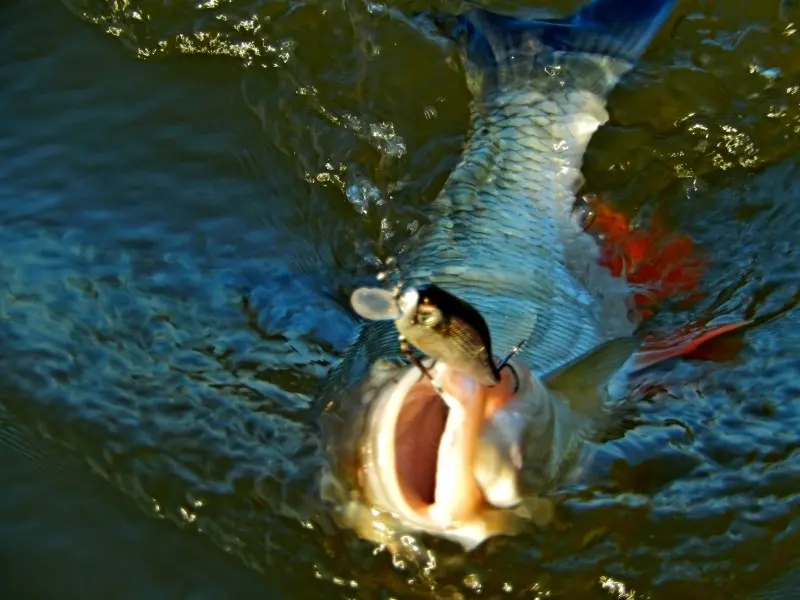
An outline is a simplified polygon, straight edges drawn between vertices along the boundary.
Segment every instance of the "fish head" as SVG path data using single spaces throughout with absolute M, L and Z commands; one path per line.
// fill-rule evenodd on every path
M 430 358 L 443 361 L 453 369 L 472 374 L 483 383 L 490 385 L 498 383 L 500 376 L 492 356 L 491 337 L 488 326 L 479 311 L 463 300 L 435 285 L 431 284 L 417 288 L 408 288 L 398 299 L 399 316 L 394 322 L 400 335 Z
M 565 370 L 539 379 L 521 359 L 513 357 L 494 386 L 442 362 L 426 365 L 434 381 L 424 376 L 416 366 L 386 361 L 375 362 L 349 402 L 356 410 L 340 421 L 339 440 L 328 438 L 328 446 L 337 452 L 336 468 L 328 474 L 339 485 L 340 521 L 363 537 L 390 548 L 406 535 L 424 533 L 456 542 L 470 551 L 492 536 L 517 534 L 530 519 L 540 524 L 540 515 L 531 515 L 529 498 L 538 496 L 560 471 L 560 467 L 594 429 L 590 408 L 601 403 L 596 387 L 627 359 L 633 346 L 629 342 L 621 348 L 601 348 Z M 571 405 L 573 393 L 582 396 Z
M 376 361 L 351 402 L 359 407 L 358 414 L 351 412 L 345 420 L 339 420 L 342 439 L 327 441 L 336 454 L 335 469 L 327 473 L 328 483 L 338 487 L 338 513 L 341 523 L 355 530 L 361 537 L 390 547 L 406 534 L 424 533 L 455 542 L 470 551 L 492 536 L 518 533 L 523 521 L 513 510 L 514 502 L 495 507 L 488 499 L 474 471 L 501 462 L 490 463 L 492 458 L 505 455 L 505 447 L 489 448 L 494 439 L 483 432 L 492 417 L 507 403 L 525 403 L 524 397 L 533 388 L 531 371 L 522 363 L 512 359 L 513 369 L 503 369 L 498 383 L 491 386 L 440 361 L 428 366 L 433 382 L 415 366 L 391 361 Z M 517 487 L 517 473 L 513 465 L 500 477 L 491 478 L 492 487 Z

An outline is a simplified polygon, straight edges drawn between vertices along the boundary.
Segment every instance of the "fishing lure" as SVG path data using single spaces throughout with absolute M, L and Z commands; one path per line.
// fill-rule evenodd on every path
M 399 267 L 392 261 L 393 269 L 400 272 L 401 278 L 393 290 L 369 287 L 358 288 L 351 294 L 351 304 L 356 313 L 364 318 L 372 320 L 393 320 L 398 332 L 398 339 L 402 353 L 432 381 L 429 371 L 412 352 L 412 345 L 435 361 L 441 360 L 451 367 L 474 376 L 483 384 L 494 385 L 500 381 L 500 373 L 513 355 L 520 351 L 522 344 L 518 345 L 499 363 L 495 365 L 491 345 L 491 336 L 484 318 L 473 306 L 434 284 L 418 287 L 405 287 Z M 379 280 L 385 279 L 388 273 L 380 273 Z

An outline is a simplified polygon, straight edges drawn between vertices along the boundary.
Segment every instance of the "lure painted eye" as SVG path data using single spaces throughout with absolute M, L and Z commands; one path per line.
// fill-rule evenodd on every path
M 440 310 L 434 307 L 421 307 L 417 313 L 417 321 L 421 324 L 428 327 L 433 327 L 439 324 L 442 320 L 442 314 Z

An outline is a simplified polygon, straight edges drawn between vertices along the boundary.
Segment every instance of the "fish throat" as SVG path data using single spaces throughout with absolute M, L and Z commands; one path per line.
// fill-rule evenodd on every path
M 476 380 L 439 362 L 430 370 L 442 393 L 438 393 L 429 379 L 421 377 L 419 368 L 409 367 L 388 392 L 376 400 L 370 415 L 371 441 L 362 450 L 363 482 L 373 495 L 372 500 L 383 506 L 390 506 L 402 517 L 424 527 L 443 531 L 474 518 L 485 504 L 485 499 L 473 473 L 476 453 L 482 428 L 487 414 L 489 388 Z
M 434 504 L 439 463 L 439 449 L 450 412 L 449 407 L 434 389 L 430 381 L 425 377 L 411 387 L 404 400 L 395 428 L 395 468 L 400 489 L 408 505 L 416 511 L 423 511 Z

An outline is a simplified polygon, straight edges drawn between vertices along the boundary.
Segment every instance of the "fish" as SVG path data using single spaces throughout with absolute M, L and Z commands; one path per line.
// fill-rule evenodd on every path
M 609 119 L 605 100 L 622 76 L 630 70 L 671 16 L 675 0 L 593 0 L 566 18 L 541 19 L 541 14 L 504 14 L 474 7 L 457 16 L 436 16 L 435 27 L 458 45 L 468 89 L 472 95 L 470 132 L 462 156 L 429 208 L 431 221 L 420 228 L 401 259 L 406 284 L 417 290 L 433 285 L 472 306 L 484 318 L 492 339 L 482 349 L 487 354 L 525 342 L 491 386 L 479 370 L 426 358 L 421 366 L 404 361 L 395 324 L 400 312 L 383 293 L 384 306 L 367 313 L 349 350 L 325 380 L 320 393 L 325 405 L 319 426 L 327 459 L 320 486 L 340 525 L 395 552 L 402 552 L 410 537 L 425 534 L 455 542 L 468 552 L 495 536 L 518 534 L 529 523 L 545 523 L 552 513 L 546 494 L 575 469 L 586 441 L 595 439 L 608 423 L 611 383 L 625 374 L 640 347 L 627 303 L 634 289 L 605 263 L 598 240 L 574 214 L 584 152 L 594 132 Z

